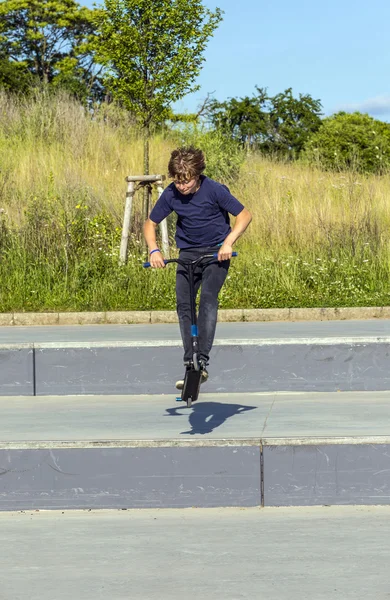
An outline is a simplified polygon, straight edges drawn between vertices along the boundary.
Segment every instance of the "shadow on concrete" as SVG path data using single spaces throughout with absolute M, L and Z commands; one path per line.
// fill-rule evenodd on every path
M 238 404 L 227 404 L 215 402 L 197 402 L 192 405 L 192 411 L 189 417 L 189 424 L 192 430 L 181 432 L 181 434 L 185 435 L 206 434 L 210 433 L 225 422 L 229 418 L 257 408 L 253 406 L 246 406 Z M 169 416 L 178 416 L 183 414 L 182 410 L 188 411 L 186 405 L 165 410 Z

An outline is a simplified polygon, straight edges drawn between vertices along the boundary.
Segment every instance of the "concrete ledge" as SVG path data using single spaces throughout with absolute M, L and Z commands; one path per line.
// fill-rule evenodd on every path
M 16 345 L 9 345 L 8 347 L 0 346 L 0 396 L 8 395 L 17 396 L 23 395 L 30 396 L 35 394 L 34 351 L 31 344 L 21 344 L 17 347 Z
M 116 312 L 105 312 L 106 318 L 105 322 L 108 324 L 147 324 L 151 323 L 151 312 L 147 311 L 118 311 Z
M 52 509 L 121 508 L 178 508 L 198 506 L 212 507 L 229 506 L 259 506 L 261 501 L 260 474 L 260 446 L 167 447 L 161 448 L 152 447 L 134 448 L 124 447 L 108 448 L 103 445 L 94 448 L 46 449 L 0 449 L 0 510 Z
M 245 320 L 244 317 L 244 310 L 242 309 L 222 309 L 218 311 L 218 321 L 221 322 L 241 322 Z
M 178 317 L 176 312 L 174 311 L 153 311 L 149 314 L 151 314 L 151 322 L 152 324 L 163 323 L 178 323 Z
M 390 373 L 388 367 L 389 341 L 365 343 L 341 343 L 331 340 L 326 344 L 303 343 L 295 339 L 295 343 L 285 344 L 281 343 L 241 344 L 227 343 L 215 345 L 211 354 L 212 368 L 210 380 L 205 385 L 205 391 L 214 392 L 305 391 L 328 391 L 385 390 L 390 389 Z M 93 394 L 174 394 L 173 383 L 181 374 L 182 348 L 176 343 L 172 346 L 167 343 L 157 346 L 138 344 L 126 346 L 122 343 L 109 348 L 104 345 L 94 344 L 69 347 L 57 345 L 50 348 L 45 344 L 35 350 L 36 395 Z
M 102 396 L 34 398 L 26 397 L 1 399 L 2 431 L 0 442 L 0 510 L 103 508 L 172 508 L 177 507 L 361 505 L 379 504 L 390 505 L 390 428 L 387 417 L 390 393 L 306 394 L 205 394 L 189 409 L 167 396 Z
M 290 309 L 287 308 L 283 309 L 243 309 L 243 321 L 252 322 L 257 322 L 261 321 L 265 322 L 278 321 L 288 321 L 294 319 L 290 319 Z M 219 311 L 222 313 L 221 318 L 221 322 L 223 319 L 223 311 Z
M 390 446 L 386 436 L 384 442 L 351 438 L 342 442 L 318 439 L 315 443 L 305 444 L 303 439 L 279 445 L 266 445 L 258 438 L 248 444 L 243 440 L 219 440 L 178 444 L 176 440 L 166 441 L 160 446 L 146 441 L 142 443 L 98 441 L 94 444 L 47 442 L 0 445 L 0 511 L 43 509 L 173 508 L 194 507 L 295 506 L 342 505 L 390 505 Z
M 18 326 L 71 325 L 90 324 L 134 324 L 157 323 L 178 323 L 176 311 L 103 311 L 101 312 L 76 312 L 4 313 L 0 314 L 0 327 L 13 325 Z M 390 319 L 390 306 L 384 307 L 309 308 L 253 309 L 220 309 L 218 315 L 219 322 L 260 322 L 283 321 L 315 321 L 338 320 L 385 319 Z
M 13 318 L 12 325 L 21 326 L 34 326 L 59 325 L 59 313 L 14 313 Z
M 390 372 L 388 367 L 390 348 L 390 338 L 291 338 L 285 339 L 217 340 L 211 352 L 210 378 L 205 387 L 206 392 L 243 393 L 247 392 L 308 391 L 328 392 L 345 391 L 377 391 L 390 389 Z M 48 342 L 29 345 L 1 345 L 0 358 L 3 364 L 8 363 L 7 368 L 0 370 L 0 396 L 20 393 L 28 395 L 111 394 L 173 394 L 175 381 L 182 375 L 182 348 L 179 340 L 148 341 L 86 342 Z
M 386 444 L 323 444 L 319 439 L 316 444 L 301 445 L 297 444 L 263 447 L 263 487 L 264 491 L 263 505 L 268 506 L 364 505 L 390 505 L 390 446 Z
M 9 326 L 14 325 L 14 317 L 13 313 L 0 313 L 0 326 Z
M 58 325 L 70 325 L 75 324 L 79 325 L 96 324 L 102 324 L 106 322 L 106 314 L 103 312 L 76 312 L 72 313 L 58 313 Z

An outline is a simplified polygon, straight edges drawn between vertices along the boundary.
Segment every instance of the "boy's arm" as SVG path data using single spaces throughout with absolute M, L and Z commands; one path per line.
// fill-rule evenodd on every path
M 218 261 L 226 260 L 231 259 L 233 250 L 232 247 L 236 241 L 245 231 L 252 220 L 252 216 L 250 212 L 245 208 L 236 216 L 235 224 L 232 230 L 226 238 L 223 244 L 218 253 Z
M 149 250 L 149 260 L 151 267 L 156 268 L 164 268 L 165 266 L 164 259 L 160 251 L 156 251 L 151 254 L 150 253 L 158 248 L 156 240 L 156 229 L 158 224 L 154 222 L 149 218 L 144 224 L 144 236 Z

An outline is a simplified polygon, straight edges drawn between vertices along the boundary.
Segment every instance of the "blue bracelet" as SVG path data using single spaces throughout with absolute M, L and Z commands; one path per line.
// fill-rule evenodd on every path
M 160 252 L 160 251 L 158 248 L 153 250 L 150 252 L 150 256 L 151 255 L 156 252 Z

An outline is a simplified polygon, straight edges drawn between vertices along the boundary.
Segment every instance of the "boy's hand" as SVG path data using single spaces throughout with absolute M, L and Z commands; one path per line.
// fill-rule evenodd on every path
M 161 252 L 154 252 L 154 253 L 150 255 L 150 257 L 149 261 L 152 268 L 165 268 L 166 265 L 165 265 L 163 256 L 162 256 Z
M 231 259 L 233 251 L 232 246 L 226 243 L 224 243 L 220 249 L 218 253 L 218 261 L 228 260 Z

